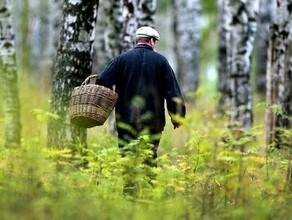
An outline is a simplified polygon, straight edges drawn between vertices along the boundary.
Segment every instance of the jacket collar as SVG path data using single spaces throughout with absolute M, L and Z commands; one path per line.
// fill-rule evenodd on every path
M 139 44 L 135 46 L 135 50 L 137 48 L 143 48 L 152 50 L 154 49 L 150 46 L 146 44 Z

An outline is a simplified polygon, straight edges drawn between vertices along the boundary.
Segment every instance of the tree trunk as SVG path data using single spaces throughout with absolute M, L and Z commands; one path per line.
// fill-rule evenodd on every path
M 106 21 L 107 19 L 104 12 L 105 4 L 100 4 L 99 8 L 98 9 L 98 16 L 96 24 L 95 33 L 95 39 L 93 45 L 93 56 L 92 73 L 95 74 L 100 74 L 103 69 L 105 68 L 109 61 L 107 56 L 106 54 L 105 43 L 106 39 L 104 34 L 107 27 L 106 26 Z
M 105 55 L 109 61 L 110 60 L 112 59 L 120 53 L 122 52 L 122 45 L 121 43 L 122 35 L 121 35 L 123 23 L 122 10 L 122 0 L 117 0 L 112 2 L 111 1 L 107 2 L 106 1 L 104 5 L 104 9 L 106 20 L 106 24 L 107 28 L 106 28 L 104 33 L 105 43 L 106 54 Z
M 177 68 L 176 72 L 178 80 L 181 86 L 181 90 L 187 99 L 189 95 L 193 95 L 193 93 L 197 90 L 199 82 L 199 73 L 200 37 L 200 26 L 201 4 L 201 0 L 182 0 L 180 1 L 174 0 L 172 1 L 174 16 L 173 22 L 174 20 L 173 28 L 175 40 L 174 50 L 176 51 Z
M 97 9 L 99 4 L 98 0 L 93 1 L 79 0 L 81 1 L 69 0 L 64 0 L 64 10 L 63 25 L 61 30 L 59 47 L 58 48 L 57 57 L 53 73 L 53 81 L 51 107 L 51 111 L 58 116 L 58 119 L 51 118 L 48 125 L 48 146 L 60 148 L 67 147 L 72 148 L 78 144 L 85 146 L 86 144 L 86 129 L 80 128 L 70 124 L 68 110 L 71 94 L 73 88 L 80 85 L 87 76 L 91 74 L 92 62 L 92 45 L 94 38 Z
M 231 127 L 237 127 L 247 131 L 251 126 L 253 121 L 252 106 L 252 90 L 250 80 L 251 62 L 251 58 L 257 22 L 257 14 L 259 6 L 259 1 L 257 0 L 237 1 L 229 0 L 229 8 L 231 11 L 232 19 L 230 25 L 231 32 L 228 53 L 230 65 L 230 75 L 231 97 Z
M 122 52 L 122 43 L 121 45 L 122 35 L 121 36 L 122 30 L 123 21 L 122 12 L 122 0 L 117 0 L 115 1 L 106 1 L 101 5 L 96 29 L 96 40 L 94 45 L 95 49 L 95 57 L 94 64 L 95 62 L 93 73 L 99 73 L 103 70 L 110 60 L 111 60 L 120 53 Z
M 257 32 L 256 37 L 256 41 L 255 45 L 256 45 L 255 51 L 256 49 L 256 73 L 255 71 L 256 79 L 256 89 L 258 93 L 264 96 L 265 96 L 266 90 L 266 81 L 267 63 L 268 57 L 267 52 L 268 42 L 270 35 L 270 27 L 272 20 L 274 7 L 273 6 L 273 1 L 275 0 L 260 0 L 260 4 L 259 15 Z
M 124 17 L 123 30 L 122 34 L 123 38 L 122 51 L 125 51 L 135 46 L 135 33 L 138 28 L 142 26 L 149 26 L 153 27 L 154 25 L 154 16 L 156 9 L 156 0 L 123 0 L 123 15 Z
M 20 102 L 19 100 L 17 83 L 18 83 L 16 67 L 15 48 L 14 36 L 14 32 L 12 28 L 12 17 L 6 3 L 6 0 L 0 0 L 0 62 L 2 83 L 4 95 L 3 99 L 4 107 L 5 129 L 5 145 L 8 146 L 16 145 L 20 145 L 21 141 L 21 133 L 20 110 Z
M 266 125 L 266 142 L 267 146 L 271 145 L 273 142 L 275 147 L 281 148 L 287 145 L 291 148 L 291 143 L 286 143 L 283 137 L 282 129 L 291 128 L 292 102 L 292 91 L 291 87 L 292 83 L 291 38 L 292 18 L 292 0 L 283 0 L 277 2 L 277 12 L 271 30 L 271 37 L 269 41 L 269 50 L 267 80 L 267 94 Z
M 105 5 L 104 12 L 105 12 L 106 24 L 107 29 L 106 27 L 104 34 L 105 44 L 105 49 L 106 51 L 105 56 L 108 61 L 109 61 L 115 57 L 122 52 L 122 45 L 121 41 L 123 36 L 122 35 L 123 20 L 122 13 L 122 0 L 118 0 L 111 2 L 107 2 L 103 5 Z M 116 135 L 117 135 L 115 120 L 115 111 L 113 111 L 110 116 L 108 121 L 109 123 L 109 130 L 111 134 Z
M 46 4 L 45 3 L 41 3 L 40 7 L 46 7 L 47 12 L 46 16 L 41 15 L 41 24 L 42 28 L 41 35 L 42 40 L 41 41 L 42 46 L 40 66 L 40 71 L 42 80 L 44 80 L 43 84 L 48 84 L 48 79 L 51 79 L 52 71 L 53 71 L 54 61 L 56 57 L 60 36 L 61 24 L 63 12 L 63 0 L 48 0 Z M 45 26 L 46 28 L 42 27 Z
M 30 55 L 29 36 L 30 36 L 29 29 L 29 0 L 25 0 L 21 1 L 21 3 L 22 8 L 21 9 L 21 21 L 20 25 L 21 31 L 21 63 L 21 68 L 22 72 L 27 73 L 30 71 Z
M 280 96 L 280 102 L 283 107 L 283 116 L 280 121 L 279 119 L 279 126 L 290 129 L 292 128 L 292 18 L 290 13 L 290 26 L 288 30 L 290 31 L 289 36 L 286 53 L 285 65 L 286 67 L 284 78 L 284 85 L 282 88 Z M 290 7 L 292 7 L 292 4 L 290 0 Z
M 227 53 L 230 36 L 230 30 L 227 24 L 230 22 L 231 16 L 230 12 L 227 7 L 227 0 L 218 0 L 217 3 L 218 13 L 217 17 L 218 23 L 218 60 L 219 58 L 218 65 L 218 91 L 220 94 L 219 100 L 217 105 L 217 109 L 220 114 L 224 115 L 227 110 L 230 109 L 230 99 L 231 95 L 230 80 L 228 65 L 229 65 L 228 60 Z
M 290 11 L 290 16 L 287 20 L 291 23 L 287 25 L 287 34 L 289 37 L 287 40 L 284 65 L 285 65 L 285 69 L 282 73 L 281 78 L 281 84 L 279 88 L 279 105 L 281 109 L 281 114 L 276 115 L 276 126 L 285 129 L 291 129 L 292 127 L 292 15 L 292 11 Z M 281 138 L 281 143 L 286 146 L 291 147 L 292 147 L 291 136 L 291 134 L 287 141 L 284 136 L 283 139 L 280 135 L 279 138 Z M 290 5 L 292 8 L 292 1 L 290 1 Z M 281 135 L 282 133 L 280 130 L 279 134 Z

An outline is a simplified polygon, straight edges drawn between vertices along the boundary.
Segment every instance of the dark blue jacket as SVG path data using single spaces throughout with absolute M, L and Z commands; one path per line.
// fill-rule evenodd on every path
M 107 87 L 112 88 L 115 84 L 115 89 L 118 94 L 118 100 L 116 106 L 116 115 L 117 123 L 120 122 L 126 123 L 139 130 L 145 128 L 145 126 L 155 131 L 162 131 L 165 125 L 165 119 L 164 100 L 166 100 L 167 108 L 170 116 L 178 114 L 179 116 L 184 117 L 185 115 L 185 104 L 178 84 L 173 71 L 166 58 L 162 55 L 156 52 L 149 46 L 141 43 L 134 48 L 120 55 L 111 61 L 104 71 L 99 76 L 96 83 Z M 176 123 L 172 117 L 172 123 Z

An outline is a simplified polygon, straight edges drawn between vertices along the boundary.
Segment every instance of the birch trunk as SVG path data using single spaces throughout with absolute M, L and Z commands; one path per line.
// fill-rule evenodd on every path
M 14 36 L 14 32 L 12 28 L 12 17 L 9 8 L 8 9 L 6 0 L 0 0 L 0 61 L 2 84 L 4 94 L 3 99 L 4 107 L 5 129 L 5 145 L 8 146 L 16 145 L 20 145 L 21 141 L 21 133 L 20 110 L 20 103 L 18 93 L 18 89 L 17 85 L 18 81 L 16 66 L 16 58 Z
M 98 14 L 95 31 L 95 39 L 93 45 L 93 58 L 92 73 L 95 74 L 99 74 L 106 66 L 109 61 L 107 58 L 106 54 L 105 43 L 105 38 L 104 34 L 107 27 L 106 26 L 106 19 L 104 11 L 105 6 L 103 5 L 105 4 L 100 4 L 99 8 L 98 9 Z
M 29 43 L 30 34 L 29 29 L 29 0 L 24 0 L 20 2 L 21 6 L 21 12 L 20 17 L 21 17 L 20 21 L 21 37 L 21 61 L 20 59 L 21 67 L 21 71 L 25 73 L 29 73 L 30 69 L 30 57 L 31 53 Z
M 290 152 L 289 157 L 289 162 L 287 172 L 287 184 L 291 192 L 292 188 L 292 131 L 292 79 L 292 35 L 291 30 L 292 26 L 291 17 L 290 19 L 290 34 L 286 56 L 286 68 L 284 80 L 284 86 L 285 90 L 283 91 L 282 98 L 280 101 L 283 103 L 283 113 L 284 117 L 282 118 L 282 122 L 280 125 L 287 129 L 288 132 L 290 132 L 290 136 L 286 137 L 286 140 L 282 141 L 283 145 L 286 147 L 288 147 Z M 292 5 L 289 6 L 292 7 Z
M 268 51 L 267 48 L 270 35 L 270 28 L 272 20 L 273 14 L 273 1 L 275 0 L 260 0 L 260 4 L 259 15 L 257 32 L 256 37 L 256 41 L 255 45 L 256 45 L 255 51 L 256 49 L 256 73 L 255 71 L 256 79 L 256 89 L 259 94 L 264 95 L 265 95 L 266 91 L 266 78 L 267 66 L 268 54 L 267 56 Z
M 177 68 L 176 72 L 179 83 L 180 83 L 183 94 L 187 97 L 192 94 L 197 90 L 199 82 L 199 65 L 200 47 L 199 49 L 200 41 L 200 28 L 201 4 L 201 0 L 180 0 L 182 1 L 173 0 L 172 2 L 174 9 L 174 22 L 173 27 L 174 35 L 175 39 L 174 46 L 176 52 Z
M 122 34 L 123 38 L 122 51 L 125 51 L 135 46 L 135 33 L 138 28 L 142 26 L 149 26 L 154 27 L 154 16 L 156 9 L 156 0 L 123 0 L 123 18 L 124 16 L 123 30 Z
M 292 104 L 292 88 L 291 90 L 292 80 L 291 41 L 292 15 L 292 0 L 283 0 L 281 1 L 277 1 L 277 5 L 276 16 L 271 29 L 271 37 L 269 41 L 269 54 L 268 61 L 267 84 L 267 94 L 266 125 L 266 142 L 267 146 L 274 144 L 275 147 L 280 148 L 287 146 L 291 147 L 291 143 L 285 141 L 282 135 L 282 129 L 291 128 Z
M 96 30 L 96 40 L 94 44 L 95 52 L 94 68 L 93 72 L 98 73 L 105 68 L 109 61 L 119 54 L 122 50 L 122 46 L 121 42 L 122 38 L 122 27 L 123 23 L 122 10 L 122 0 L 118 0 L 114 1 L 106 1 L 100 6 L 99 13 Z
M 59 117 L 58 119 L 50 119 L 48 126 L 48 146 L 60 148 L 67 147 L 73 148 L 78 144 L 84 146 L 86 145 L 86 129 L 80 128 L 70 124 L 68 110 L 71 93 L 74 87 L 79 86 L 87 76 L 91 74 L 92 62 L 92 45 L 94 38 L 94 31 L 96 20 L 98 4 L 99 4 L 98 0 L 93 1 L 79 0 L 64 0 L 64 12 L 63 23 L 60 36 L 60 42 L 58 48 L 57 57 L 53 73 L 53 81 L 51 107 L 51 111 Z
M 122 15 L 122 0 L 118 0 L 111 2 L 112 1 L 106 2 L 104 4 L 105 6 L 104 10 L 106 19 L 106 24 L 107 28 L 106 28 L 104 33 L 105 45 L 105 49 L 106 50 L 105 57 L 106 55 L 108 61 L 112 59 L 120 53 L 122 52 L 122 43 L 121 45 L 122 35 L 123 18 Z
M 227 56 L 229 39 L 230 39 L 230 30 L 227 24 L 231 21 L 231 16 L 230 12 L 227 7 L 227 0 L 218 0 L 217 3 L 218 13 L 217 17 L 218 25 L 218 60 L 219 58 L 218 65 L 218 91 L 220 95 L 219 100 L 217 106 L 218 112 L 223 115 L 224 115 L 227 110 L 230 109 L 230 100 L 231 94 L 230 81 L 228 65 L 229 65 Z
M 289 31 L 289 39 L 288 39 L 286 51 L 285 56 L 285 71 L 283 76 L 282 77 L 283 81 L 283 85 L 280 87 L 279 94 L 280 100 L 279 98 L 280 105 L 282 109 L 282 114 L 278 115 L 277 116 L 276 122 L 276 126 L 281 127 L 279 128 L 287 129 L 288 132 L 290 132 L 290 136 L 287 137 L 283 136 L 282 138 L 282 132 L 280 132 L 280 136 L 279 137 L 277 137 L 281 139 L 282 147 L 287 147 L 292 148 L 292 93 L 292 18 L 291 13 L 289 19 L 290 24 L 287 26 L 291 26 L 286 30 Z M 290 1 L 290 7 L 292 7 L 292 1 Z
M 257 15 L 259 7 L 259 1 L 255 0 L 237 1 L 229 0 L 229 7 L 232 18 L 230 25 L 230 30 L 231 32 L 228 53 L 230 65 L 230 75 L 231 97 L 231 126 L 242 128 L 244 130 L 248 130 L 251 126 L 253 121 L 252 104 L 252 90 L 250 81 L 251 61 L 251 55 L 252 55 L 254 39 L 257 25 Z
M 43 17 L 42 25 L 46 25 L 46 29 L 41 32 L 42 34 L 42 39 L 45 39 L 46 41 L 42 40 L 43 44 L 43 49 L 41 52 L 42 60 L 41 58 L 40 68 L 40 72 L 44 81 L 46 81 L 51 78 L 52 73 L 55 59 L 56 57 L 60 36 L 61 24 L 63 12 L 63 0 L 48 0 L 47 5 L 47 9 L 48 13 L 44 19 Z M 43 82 L 43 85 L 46 85 L 46 82 Z

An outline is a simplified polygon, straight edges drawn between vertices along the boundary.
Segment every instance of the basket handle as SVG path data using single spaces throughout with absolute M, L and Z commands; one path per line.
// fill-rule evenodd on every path
M 83 86 L 89 84 L 91 79 L 93 78 L 97 78 L 98 76 L 98 74 L 95 74 L 88 76 L 81 85 Z

